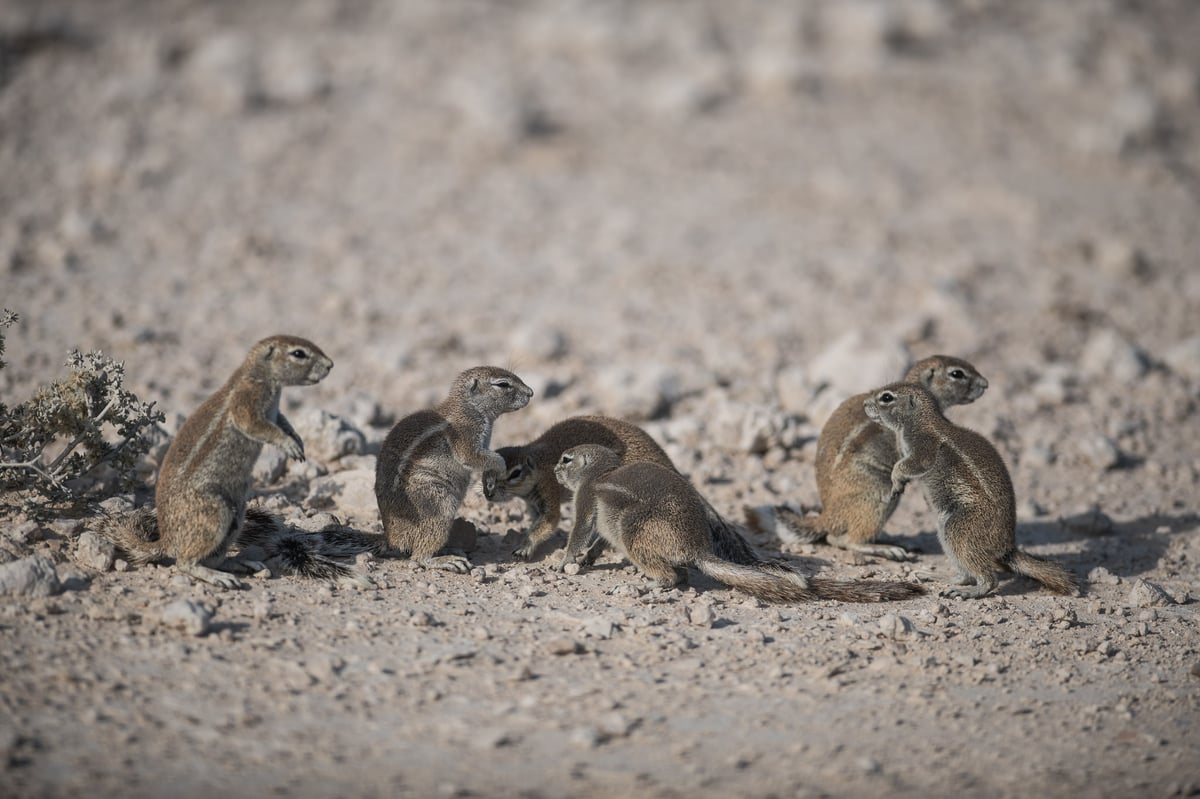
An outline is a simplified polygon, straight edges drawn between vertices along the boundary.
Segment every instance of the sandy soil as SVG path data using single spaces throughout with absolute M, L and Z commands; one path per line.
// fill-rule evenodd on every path
M 524 442 L 561 417 L 591 411 L 640 419 L 716 507 L 736 519 L 744 505 L 818 502 L 812 468 L 819 425 L 842 397 L 896 379 L 909 359 L 940 351 L 968 357 L 991 381 L 988 394 L 953 417 L 993 439 L 1009 464 L 1018 493 L 1021 545 L 1064 563 L 1086 582 L 1081 598 L 1058 598 L 1019 578 L 980 602 L 929 597 L 885 605 L 767 606 L 709 581 L 662 593 L 618 560 L 572 577 L 509 557 L 525 518 L 520 503 L 492 507 L 474 490 L 462 512 L 481 529 L 470 576 L 414 570 L 406 560 L 363 560 L 379 590 L 336 589 L 291 577 L 257 578 L 241 593 L 193 585 L 166 566 L 114 571 L 79 548 L 90 519 L 0 519 L 4 557 L 50 556 L 66 591 L 0 603 L 0 793 L 9 796 L 1091 796 L 1200 795 L 1200 540 L 1196 502 L 1200 473 L 1200 267 L 1200 9 L 1190 3 L 944 1 L 763 3 L 635 2 L 162 2 L 9 0 L 0 10 L 0 303 L 24 316 L 10 333 L 0 392 L 13 402 L 56 375 L 67 348 L 102 349 L 126 363 L 128 386 L 168 412 L 168 432 L 227 377 L 255 339 L 280 331 L 313 338 L 337 363 L 327 381 L 285 395 L 289 417 L 334 412 L 363 433 L 360 444 L 279 475 L 265 454 L 255 500 L 297 521 L 324 512 L 374 531 L 379 519 L 362 482 L 390 420 L 438 400 L 458 370 L 484 362 L 512 367 L 538 391 L 529 408 L 499 420 L 493 445 Z M 887 531 L 923 552 L 915 565 L 876 561 L 818 545 L 787 553 L 800 569 L 847 578 L 909 578 L 915 568 L 946 569 L 929 513 L 914 492 Z M 181 598 L 213 613 L 197 636 L 162 620 Z

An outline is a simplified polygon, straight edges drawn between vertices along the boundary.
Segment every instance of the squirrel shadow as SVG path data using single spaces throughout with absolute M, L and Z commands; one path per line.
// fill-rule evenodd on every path
M 1098 525 L 1088 526 L 1075 523 L 1076 517 L 1018 524 L 1017 536 L 1019 545 L 1072 542 L 1082 542 L 1081 551 L 1064 553 L 1054 556 L 1085 579 L 1091 570 L 1100 566 L 1123 578 L 1134 578 L 1158 568 L 1175 536 L 1200 530 L 1200 514 L 1182 513 L 1177 515 L 1153 514 L 1123 521 L 1107 520 Z

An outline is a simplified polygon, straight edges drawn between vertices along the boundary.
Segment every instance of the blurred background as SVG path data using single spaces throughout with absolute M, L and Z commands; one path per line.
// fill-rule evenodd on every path
M 336 360 L 332 378 L 292 399 L 387 418 L 435 401 L 460 369 L 485 361 L 513 367 L 538 390 L 538 401 L 509 429 L 526 433 L 578 409 L 660 420 L 713 414 L 719 400 L 799 414 L 808 438 L 844 395 L 897 378 L 908 360 L 939 350 L 972 358 L 992 381 L 992 405 L 974 420 L 1003 438 L 1043 407 L 1085 400 L 1078 417 L 1129 453 L 1149 455 L 1194 408 L 1199 369 L 1200 229 L 1200 6 L 1190 2 L 1054 2 L 995 0 L 813 0 L 806 2 L 351 0 L 184 1 L 7 0 L 0 9 L 0 304 L 23 315 L 10 333 L 0 392 L 15 400 L 58 373 L 67 348 L 102 349 L 126 363 L 128 386 L 173 414 L 187 413 L 230 374 L 254 340 L 279 331 L 308 336 Z M 1060 414 L 1046 417 L 1055 435 L 1071 439 L 1073 422 Z M 1162 455 L 1190 478 L 1193 455 Z M 1087 408 L 1117 408 L 1100 421 Z

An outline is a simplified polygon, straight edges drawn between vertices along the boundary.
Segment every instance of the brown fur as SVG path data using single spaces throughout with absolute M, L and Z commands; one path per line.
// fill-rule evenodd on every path
M 811 543 L 826 539 L 832 546 L 894 560 L 910 559 L 910 554 L 901 546 L 873 543 L 899 503 L 899 496 L 891 493 L 891 470 L 899 455 L 892 434 L 867 418 L 862 405 L 871 393 L 863 393 L 846 399 L 828 419 L 819 437 L 815 466 L 821 506 L 819 515 L 808 517 L 786 506 L 747 510 L 747 520 L 751 527 L 775 532 L 786 543 Z M 904 381 L 920 384 L 929 389 L 942 408 L 974 402 L 986 389 L 989 383 L 965 360 L 943 355 L 935 355 L 917 362 L 906 373 Z
M 1031 577 L 1059 595 L 1077 593 L 1077 580 L 1059 564 L 1017 550 L 1015 539 L 1016 516 L 1015 496 L 1009 472 L 996 448 L 984 437 L 945 419 L 934 396 L 919 384 L 897 383 L 875 391 L 863 404 L 869 417 L 893 431 L 902 456 L 892 468 L 892 492 L 898 495 L 909 480 L 920 480 L 927 500 L 938 520 L 938 538 L 958 574 L 955 585 L 973 586 L 948 590 L 948 595 L 959 598 L 977 598 L 991 593 L 997 586 L 996 570 L 1008 570 Z
M 514 373 L 495 367 L 481 366 L 464 371 L 455 379 L 448 397 L 434 409 L 420 411 L 399 420 L 389 433 L 378 456 L 375 489 L 388 547 L 397 552 L 407 553 L 422 566 L 461 572 L 469 571 L 470 563 L 462 556 L 435 556 L 449 541 L 450 529 L 468 487 L 472 470 L 502 472 L 504 459 L 489 449 L 493 423 L 499 415 L 525 407 L 533 393 Z
M 496 452 L 504 458 L 506 471 L 500 475 L 484 475 L 484 493 L 492 501 L 501 502 L 517 496 L 523 499 L 533 522 L 525 543 L 512 553 L 519 558 L 531 558 L 539 546 L 555 533 L 562 518 L 560 505 L 572 495 L 555 479 L 554 468 L 564 451 L 583 443 L 601 445 L 615 452 L 623 465 L 638 462 L 654 463 L 673 471 L 678 471 L 669 457 L 651 436 L 636 425 L 619 419 L 601 416 L 575 416 L 554 424 L 534 441 L 526 445 L 499 448 Z M 737 527 L 727 521 L 705 501 L 706 515 L 716 551 L 726 559 L 745 564 L 762 562 Z M 560 567 L 576 560 L 586 544 L 579 527 L 575 525 L 569 535 Z M 600 552 L 589 550 L 589 558 L 594 559 Z
M 159 473 L 156 487 L 157 535 L 150 541 L 135 534 L 124 538 L 127 545 L 140 548 L 130 556 L 138 563 L 165 557 L 174 558 L 178 569 L 194 578 L 226 589 L 242 586 L 229 572 L 251 573 L 262 566 L 225 558 L 226 551 L 237 539 L 243 520 L 253 466 L 264 444 L 278 446 L 291 458 L 304 460 L 303 444 L 278 407 L 283 386 L 315 384 L 326 376 L 334 363 L 312 342 L 294 336 L 274 336 L 258 341 L 232 376 L 188 418 L 169 447 Z
M 562 457 L 555 471 L 559 481 L 576 493 L 576 524 L 594 531 L 631 560 L 642 571 L 666 589 L 687 580 L 686 568 L 695 568 L 706 575 L 768 602 L 794 602 L 827 599 L 846 601 L 875 601 L 910 598 L 925 593 L 920 586 L 901 582 L 847 582 L 807 579 L 781 563 L 736 564 L 717 556 L 714 550 L 703 500 L 689 482 L 673 470 L 657 464 L 644 462 L 622 465 L 618 455 L 602 446 L 586 445 L 570 448 Z

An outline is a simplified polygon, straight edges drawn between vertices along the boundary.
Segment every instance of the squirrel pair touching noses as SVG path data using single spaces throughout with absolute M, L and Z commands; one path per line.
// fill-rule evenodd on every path
M 737 526 L 723 519 L 681 474 L 656 442 L 633 424 L 598 416 L 575 417 L 556 424 L 530 445 L 490 450 L 492 429 L 499 415 L 525 408 L 534 392 L 511 371 L 481 365 L 461 373 L 440 405 L 405 416 L 391 429 L 378 455 L 375 488 L 384 530 L 383 536 L 340 530 L 323 532 L 339 555 L 366 550 L 407 554 L 422 566 L 465 573 L 470 565 L 463 556 L 441 554 L 474 471 L 482 472 L 484 492 L 493 502 L 522 496 L 533 518 L 527 542 L 513 553 L 527 559 L 556 531 L 565 494 L 575 494 L 576 518 L 562 562 L 592 563 L 604 547 L 615 547 L 663 586 L 679 584 L 690 567 L 770 602 L 820 600 L 871 601 L 912 597 L 925 592 L 911 583 L 806 579 L 782 562 L 761 560 Z M 968 363 L 939 357 L 914 366 L 910 381 L 844 404 L 826 426 L 831 436 L 858 444 L 827 444 L 824 430 L 818 448 L 818 480 L 829 509 L 810 521 L 785 508 L 774 509 L 794 540 L 827 536 L 832 544 L 891 557 L 904 550 L 869 543 L 892 511 L 907 480 L 921 479 L 935 511 L 944 494 L 950 503 L 977 492 L 983 511 L 938 526 L 947 553 L 977 589 L 956 594 L 980 596 L 995 588 L 994 567 L 1020 571 L 1064 592 L 1074 584 L 1062 568 L 1015 549 L 1012 487 L 1002 460 L 987 441 L 944 420 L 941 405 L 973 401 L 988 384 Z M 184 574 L 226 589 L 240 586 L 233 573 L 254 573 L 263 564 L 225 557 L 231 545 L 269 540 L 270 519 L 245 507 L 253 466 L 264 443 L 278 446 L 291 458 L 304 460 L 303 443 L 278 408 L 283 386 L 317 384 L 332 369 L 333 362 L 312 341 L 276 335 L 258 342 L 227 382 L 189 417 L 168 449 L 156 486 L 157 524 L 143 512 L 135 524 L 108 521 L 100 530 L 139 562 L 170 556 Z M 317 549 L 303 549 L 300 571 L 369 583 L 366 578 L 333 564 Z M 867 473 L 875 484 L 886 468 L 888 488 L 847 503 L 844 483 Z M 888 437 L 875 422 L 886 425 L 896 442 L 889 451 Z M 960 472 L 979 478 L 963 489 Z

